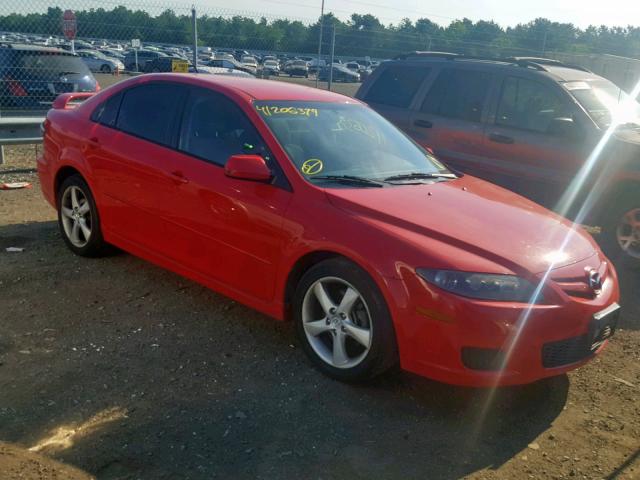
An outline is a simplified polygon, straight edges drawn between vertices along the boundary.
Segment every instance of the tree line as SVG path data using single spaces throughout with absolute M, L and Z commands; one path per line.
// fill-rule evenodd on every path
M 265 17 L 209 15 L 198 15 L 198 41 L 200 45 L 216 48 L 228 47 L 242 49 L 317 54 L 321 19 L 323 27 L 323 52 L 328 53 L 335 28 L 335 54 L 341 56 L 387 58 L 399 53 L 416 50 L 434 50 L 488 56 L 539 56 L 551 52 L 586 53 L 606 53 L 636 58 L 640 57 L 640 27 L 621 27 L 591 26 L 583 30 L 570 23 L 557 23 L 544 18 L 538 18 L 528 23 L 505 28 L 492 21 L 456 20 L 444 27 L 426 18 L 415 20 L 405 19 L 396 24 L 385 25 L 375 16 L 368 14 L 352 14 L 348 21 L 343 21 L 329 13 L 314 23 L 285 19 L 269 20 Z M 77 11 L 78 37 L 128 41 L 133 38 L 139 38 L 144 42 L 191 45 L 192 41 L 191 11 L 178 14 L 170 8 L 155 16 L 143 10 L 132 10 L 124 6 L 118 6 L 110 10 L 100 8 Z M 57 35 L 61 34 L 62 8 L 51 7 L 44 13 L 37 13 L 0 15 L 0 31 Z

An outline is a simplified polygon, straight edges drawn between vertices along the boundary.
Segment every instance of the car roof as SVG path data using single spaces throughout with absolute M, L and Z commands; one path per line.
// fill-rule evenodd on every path
M 150 80 L 155 78 L 165 80 L 174 80 L 178 78 L 191 79 L 196 78 L 199 85 L 208 84 L 237 92 L 250 97 L 255 100 L 287 100 L 314 101 L 338 103 L 361 103 L 356 99 L 332 92 L 311 87 L 280 81 L 251 78 L 244 78 L 212 75 L 202 76 L 195 74 L 160 73 L 143 75 Z
M 74 55 L 68 51 L 61 48 L 45 46 L 37 45 L 25 44 L 6 42 L 0 42 L 0 47 L 8 48 L 12 50 L 27 51 L 36 51 L 51 53 L 56 53 L 70 55 Z
M 558 60 L 534 57 L 512 57 L 498 58 L 469 56 L 445 52 L 413 52 L 406 54 L 400 55 L 389 61 L 383 63 L 387 65 L 411 63 L 434 63 L 452 65 L 480 65 L 490 69 L 508 69 L 551 77 L 555 81 L 564 82 L 568 81 L 596 79 L 601 77 L 585 68 L 577 65 L 566 64 Z

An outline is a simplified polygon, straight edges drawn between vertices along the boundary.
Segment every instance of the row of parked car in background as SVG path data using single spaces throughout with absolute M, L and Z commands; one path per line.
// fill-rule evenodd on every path
M 145 73 L 171 71 L 171 60 L 187 62 L 193 70 L 193 49 L 188 46 L 162 45 L 146 45 L 142 48 L 134 49 L 128 45 L 117 41 L 75 39 L 73 47 L 70 42 L 60 37 L 12 33 L 0 33 L 0 42 L 29 45 L 36 47 L 52 47 L 75 52 L 87 66 L 91 72 L 106 74 L 119 73 L 124 71 Z M 306 77 L 317 74 L 324 82 L 331 76 L 334 81 L 343 82 L 358 82 L 365 79 L 380 63 L 369 59 L 359 59 L 348 61 L 337 59 L 330 66 L 327 60 L 311 56 L 281 53 L 250 52 L 246 50 L 226 48 L 215 49 L 203 46 L 198 48 L 197 57 L 197 68 L 204 67 L 227 69 L 262 77 L 275 76 Z

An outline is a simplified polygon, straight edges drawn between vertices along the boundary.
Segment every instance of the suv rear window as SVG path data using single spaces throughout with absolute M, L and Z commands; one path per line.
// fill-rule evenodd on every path
M 365 102 L 404 108 L 408 107 L 412 99 L 425 78 L 426 78 L 432 69 L 428 67 L 420 66 L 397 65 L 387 67 L 374 82 L 369 89 L 363 99 Z
M 90 71 L 86 65 L 79 57 L 55 52 L 21 51 L 16 51 L 11 62 L 11 66 L 21 70 L 25 70 L 29 75 L 33 75 L 39 77 L 53 78 L 57 79 L 61 76 L 75 74 L 90 75 Z
M 426 113 L 440 115 L 445 117 L 475 122 L 480 122 L 483 108 L 491 83 L 492 74 L 475 70 L 446 69 L 441 72 L 428 93 L 421 110 Z

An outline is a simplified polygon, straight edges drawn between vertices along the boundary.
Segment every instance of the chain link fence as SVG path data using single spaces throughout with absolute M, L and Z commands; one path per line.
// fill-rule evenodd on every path
M 124 4 L 107 0 L 95 4 L 88 0 L 65 0 L 64 4 L 51 4 L 49 0 L 30 0 L 23 4 L 15 0 L 5 0 L 0 6 L 0 115 L 27 111 L 46 110 L 60 93 L 75 91 L 92 91 L 117 81 L 119 76 L 156 71 L 201 71 L 213 73 L 243 72 L 254 76 L 295 77 L 316 81 L 360 82 L 379 62 L 404 52 L 418 50 L 444 51 L 485 57 L 539 56 L 583 58 L 590 51 L 632 55 L 640 53 L 640 29 L 580 30 L 572 26 L 539 19 L 529 24 L 505 29 L 492 22 L 463 20 L 454 20 L 445 27 L 426 18 L 386 25 L 372 15 L 351 14 L 348 20 L 339 19 L 332 13 L 304 18 L 289 18 L 196 5 L 128 1 Z M 637 63 L 615 68 L 622 69 L 629 83 L 636 78 Z M 325 66 L 333 60 L 342 64 L 331 68 Z

